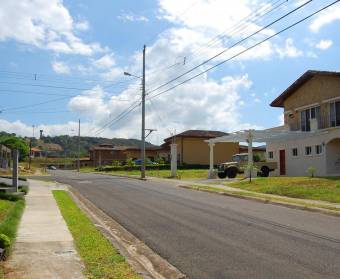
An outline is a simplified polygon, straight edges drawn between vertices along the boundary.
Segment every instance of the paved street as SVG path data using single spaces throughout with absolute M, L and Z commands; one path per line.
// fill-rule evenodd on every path
M 175 187 L 174 182 L 144 181 L 94 174 L 81 174 L 65 171 L 55 171 L 57 181 L 72 185 L 82 194 L 150 247 L 192 279 L 251 278 L 340 278 L 340 218 L 331 216 L 235 198 L 194 191 Z

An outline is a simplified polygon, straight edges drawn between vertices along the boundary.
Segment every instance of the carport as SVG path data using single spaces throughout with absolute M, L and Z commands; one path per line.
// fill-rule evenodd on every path
M 312 135 L 316 132 L 311 131 L 311 132 L 294 131 L 280 130 L 273 128 L 274 129 L 260 130 L 254 130 L 254 129 L 238 131 L 225 136 L 210 139 L 205 141 L 209 144 L 210 151 L 209 178 L 214 178 L 214 147 L 215 143 L 224 142 L 248 142 L 248 164 L 251 165 L 253 164 L 253 143 L 258 142 L 256 143 L 270 142 L 280 140 L 297 139 Z

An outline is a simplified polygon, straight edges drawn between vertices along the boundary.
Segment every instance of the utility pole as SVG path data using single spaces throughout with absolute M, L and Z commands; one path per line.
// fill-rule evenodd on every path
M 146 169 L 145 154 L 145 94 L 145 57 L 146 47 L 144 44 L 143 51 L 143 64 L 142 83 L 142 133 L 141 140 L 142 138 L 141 155 L 142 162 L 141 169 L 141 179 L 145 179 L 145 167 Z
M 30 171 L 31 167 L 31 163 L 32 149 L 32 141 L 34 137 L 34 131 L 35 125 L 32 125 L 33 133 L 33 138 L 30 138 L 29 149 L 29 164 L 28 168 Z
M 78 151 L 77 166 L 77 171 L 80 172 L 80 120 L 79 118 L 78 127 Z

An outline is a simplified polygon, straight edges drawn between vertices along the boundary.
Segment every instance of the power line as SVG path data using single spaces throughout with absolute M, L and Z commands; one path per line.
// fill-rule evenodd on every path
M 95 130 L 95 135 L 97 135 L 101 133 L 106 129 L 104 128 L 110 127 L 118 122 L 134 110 L 138 107 L 140 106 L 141 102 L 140 100 L 133 102 L 129 107 L 119 114 L 112 120 L 111 120 L 105 124 L 99 129 L 96 132 Z
M 192 57 L 196 55 L 196 54 L 199 55 L 203 49 L 216 45 L 219 41 L 221 39 L 225 37 L 230 37 L 234 34 L 241 29 L 245 28 L 248 24 L 252 22 L 256 22 L 257 19 L 265 18 L 266 16 L 282 6 L 284 4 L 288 3 L 289 0 L 272 0 L 254 14 L 249 13 L 249 15 L 245 17 L 232 27 L 227 29 L 210 40 L 208 42 L 206 46 L 203 46 L 192 52 L 189 57 L 193 58 Z M 269 4 L 270 8 L 272 4 L 277 6 L 271 7 L 273 8 L 267 10 Z M 279 2 L 282 2 L 277 5 L 276 5 Z
M 105 124 L 102 128 L 96 131 L 96 134 L 102 132 L 105 128 L 113 125 L 119 121 L 131 112 L 137 107 L 140 105 L 134 103 L 131 105 L 125 110 L 121 113 L 114 119 Z M 173 66 L 172 64 L 170 67 Z M 147 93 L 150 94 L 151 92 Z M 313 0 L 309 0 L 311 1 Z M 260 32 L 259 30 L 258 32 Z M 150 101 L 150 98 L 149 99 Z
M 0 70 L 1 75 L 2 74 L 6 74 L 19 77 L 26 77 L 35 80 L 48 80 L 46 79 L 41 79 L 40 76 L 45 77 L 54 77 L 51 79 L 47 79 L 50 81 L 56 80 L 65 81 L 77 81 L 81 82 L 85 81 L 92 82 L 109 82 L 111 81 L 106 81 L 102 79 L 97 79 L 89 78 L 91 79 L 80 77 L 66 77 L 51 75 L 38 73 L 36 72 L 20 72 L 12 71 Z
M 224 32 L 216 36 L 215 38 L 219 37 L 223 38 L 222 34 L 226 34 L 228 30 L 229 32 L 233 31 L 233 33 L 229 33 L 229 36 L 231 36 L 239 29 L 243 26 L 249 23 L 245 20 L 247 20 L 247 18 L 252 19 L 253 17 L 254 21 L 259 14 L 259 18 L 264 17 L 268 14 L 279 8 L 284 4 L 288 2 L 290 0 L 271 0 L 270 2 L 265 5 L 266 6 L 262 8 L 254 15 L 250 14 L 235 24 L 232 28 L 228 29 Z M 202 46 L 198 48 L 192 53 L 188 56 L 183 56 L 183 64 L 182 62 L 178 62 L 176 63 L 163 68 L 158 68 L 154 69 L 151 73 L 151 75 L 155 72 L 163 71 L 169 69 L 173 68 L 174 66 L 181 65 L 185 65 L 189 57 L 192 61 L 192 59 L 197 51 L 198 50 L 209 47 L 209 43 L 214 40 L 214 38 L 209 41 L 207 46 Z M 269 6 L 271 2 L 275 2 L 272 4 L 274 5 L 282 1 L 284 1 L 283 2 L 269 10 L 270 11 L 266 11 L 268 4 Z M 150 73 L 148 73 L 149 77 Z M 264 12 L 263 14 L 261 13 Z
M 205 70 L 182 82 L 163 91 L 150 97 L 149 100 L 154 98 L 169 91 L 174 89 L 179 86 L 186 83 L 203 74 L 235 58 L 265 42 L 278 35 L 288 30 L 312 17 L 317 14 L 323 11 L 339 2 L 340 0 L 337 0 L 326 6 L 309 15 L 298 21 L 281 30 L 261 41 L 255 44 L 225 60 L 224 60 L 217 64 Z
M 4 111 L 6 112 L 0 112 L 1 114 L 5 113 L 6 114 L 46 114 L 63 113 L 72 113 L 71 111 L 67 110 L 61 110 L 57 111 L 22 111 L 8 112 Z
M 22 83 L 12 82 L 0 81 L 0 83 L 4 84 L 8 84 L 24 86 L 42 87 L 50 88 L 61 89 L 76 90 L 80 91 L 91 90 L 92 88 L 91 89 L 87 88 L 68 87 L 60 86 L 47 85 L 39 84 L 32 84 Z
M 0 111 L 1 113 L 7 111 L 19 110 L 23 108 L 26 108 L 33 107 L 45 104 L 54 102 L 59 101 L 70 98 L 68 97 L 63 96 L 63 97 L 58 98 L 41 102 L 28 105 L 26 105 L 15 107 L 11 107 L 3 109 L 0 109 Z
M 220 56 L 229 50 L 261 32 L 271 26 L 290 15 L 291 14 L 302 8 L 313 1 L 314 0 L 309 0 L 291 11 L 282 16 L 268 24 L 266 26 L 259 29 L 250 35 L 238 41 L 231 46 L 225 49 L 217 54 L 213 56 L 196 66 L 185 72 L 165 83 L 147 92 L 149 94 L 158 90 L 173 82 L 182 77 L 202 66 L 206 64 L 219 56 Z
M 0 89 L 0 94 L 13 93 L 25 94 L 30 95 L 38 95 L 55 96 L 66 96 L 70 97 L 79 96 L 77 95 L 71 95 L 67 94 L 53 93 L 40 92 L 26 91 L 19 90 L 5 89 Z

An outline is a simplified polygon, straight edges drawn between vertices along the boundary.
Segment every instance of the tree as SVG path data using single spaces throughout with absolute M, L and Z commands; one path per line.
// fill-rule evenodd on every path
M 27 143 L 26 143 L 24 139 L 11 135 L 12 136 L 7 136 L 0 138 L 0 144 L 2 144 L 13 150 L 16 149 L 20 150 L 19 151 L 19 160 L 21 161 L 27 157 L 29 153 L 29 147 Z

